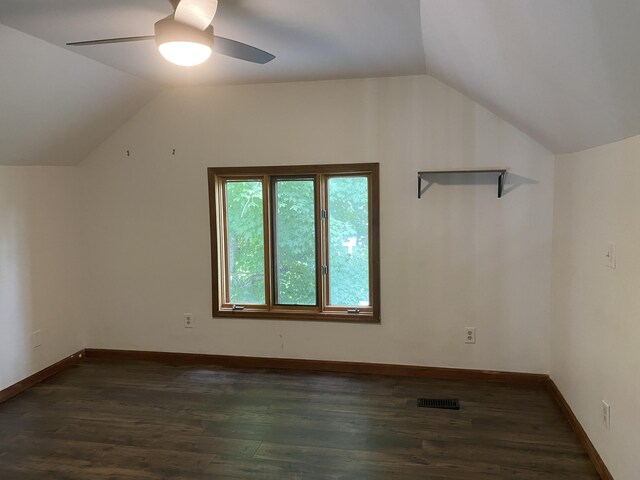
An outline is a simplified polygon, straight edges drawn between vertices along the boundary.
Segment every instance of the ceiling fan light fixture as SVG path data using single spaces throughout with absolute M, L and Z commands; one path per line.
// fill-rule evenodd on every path
M 170 16 L 160 21 L 155 24 L 155 37 L 156 43 L 161 54 L 165 59 L 174 64 L 187 67 L 194 66 L 204 63 L 211 56 L 214 37 L 212 25 L 203 31 L 188 25 L 177 22 Z
M 187 67 L 199 65 L 205 62 L 211 56 L 212 50 L 208 45 L 194 42 L 170 41 L 162 44 L 158 47 L 161 54 L 165 59 L 174 64 Z

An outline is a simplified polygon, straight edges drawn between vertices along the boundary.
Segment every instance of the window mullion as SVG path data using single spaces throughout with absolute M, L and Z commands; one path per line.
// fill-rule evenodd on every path
M 322 311 L 323 301 L 323 257 L 321 249 L 322 244 L 321 240 L 322 230 L 322 176 L 317 174 L 314 179 L 315 188 L 314 197 L 315 226 L 316 232 L 315 238 L 316 262 L 316 302 L 319 310 Z
M 264 239 L 264 254 L 265 276 L 265 301 L 267 310 L 271 311 L 273 303 L 273 296 L 272 291 L 273 287 L 272 276 L 272 239 L 271 234 L 272 226 L 270 182 L 270 175 L 265 175 L 262 180 L 263 192 L 263 211 L 264 219 L 263 223 Z
M 321 312 L 324 312 L 328 302 L 329 283 L 328 260 L 328 231 L 327 176 L 320 174 L 318 176 L 319 191 L 318 198 L 318 209 L 317 214 L 319 225 L 317 238 L 318 242 L 317 248 L 319 257 L 318 268 L 318 285 L 319 307 Z
M 277 178 L 270 175 L 268 177 L 268 190 L 270 223 L 269 238 L 271 247 L 269 259 L 270 267 L 270 283 L 271 287 L 270 296 L 270 303 L 273 308 L 279 308 L 278 303 L 278 273 L 277 264 L 278 266 L 277 249 L 278 242 L 277 238 L 278 234 L 277 229 Z

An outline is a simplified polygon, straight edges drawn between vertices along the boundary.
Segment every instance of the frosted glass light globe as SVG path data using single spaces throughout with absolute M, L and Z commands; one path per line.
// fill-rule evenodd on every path
M 161 44 L 158 48 L 162 56 L 168 61 L 177 65 L 186 67 L 195 66 L 203 63 L 212 55 L 212 50 L 210 46 L 200 43 L 184 41 L 170 41 Z

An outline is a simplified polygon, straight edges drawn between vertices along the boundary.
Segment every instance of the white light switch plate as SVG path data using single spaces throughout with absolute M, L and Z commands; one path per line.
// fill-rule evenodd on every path
M 38 330 L 33 332 L 31 337 L 32 341 L 32 347 L 35 348 L 39 347 L 42 345 L 41 334 L 41 330 Z
M 602 422 L 606 429 L 610 429 L 611 425 L 611 408 L 609 404 L 605 401 L 603 399 L 602 404 Z

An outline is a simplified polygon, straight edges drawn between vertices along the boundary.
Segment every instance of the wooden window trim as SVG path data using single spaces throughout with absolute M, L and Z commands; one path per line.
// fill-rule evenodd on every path
M 257 167 L 208 167 L 210 215 L 213 317 L 291 320 L 368 323 L 380 323 L 380 243 L 379 194 L 379 163 L 359 163 L 355 164 L 334 164 Z M 316 215 L 317 306 L 274 305 L 272 286 L 273 249 L 272 226 L 274 208 L 270 183 L 274 178 L 316 176 L 315 202 L 320 209 L 327 209 L 326 187 L 329 178 L 349 175 L 369 177 L 369 271 L 371 306 L 360 307 L 360 313 L 347 313 L 344 307 L 329 305 L 329 275 L 321 275 L 321 266 L 328 261 L 328 242 L 321 242 L 328 234 L 328 220 L 323 222 L 320 215 Z M 230 302 L 224 296 L 227 291 L 226 284 L 227 258 L 225 247 L 227 231 L 226 227 L 225 190 L 222 185 L 230 179 L 236 180 L 241 179 L 263 181 L 263 210 L 265 274 L 265 305 L 245 305 L 243 310 L 232 310 Z

